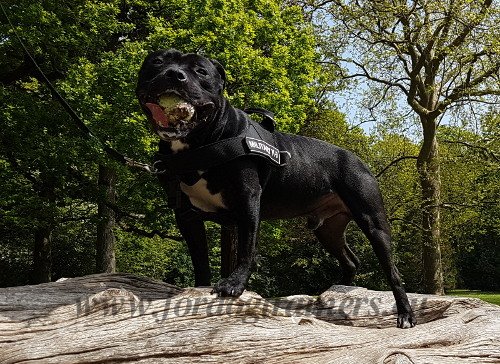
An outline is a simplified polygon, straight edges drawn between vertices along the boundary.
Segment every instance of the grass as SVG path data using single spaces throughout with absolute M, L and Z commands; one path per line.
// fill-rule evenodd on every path
M 446 292 L 447 295 L 452 296 L 470 297 L 474 298 L 478 298 L 482 300 L 490 303 L 495 304 L 500 306 L 500 292 L 486 292 L 471 290 L 451 290 Z

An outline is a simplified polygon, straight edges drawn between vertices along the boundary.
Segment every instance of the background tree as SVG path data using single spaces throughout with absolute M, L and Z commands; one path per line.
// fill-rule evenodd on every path
M 333 0 L 314 5 L 328 12 L 331 26 L 339 35 L 331 39 L 334 49 L 344 48 L 344 57 L 339 60 L 342 66 L 350 64 L 345 78 L 361 78 L 369 81 L 365 90 L 370 99 L 368 106 L 372 111 L 383 102 L 392 102 L 391 107 L 407 105 L 420 123 L 423 137 L 417 161 L 417 169 L 420 181 L 422 218 L 421 223 L 423 278 L 424 292 L 443 294 L 443 277 L 440 246 L 441 236 L 440 226 L 441 182 L 437 129 L 446 111 L 469 103 L 482 102 L 498 103 L 499 88 L 500 48 L 498 37 L 500 20 L 498 3 L 488 0 L 477 1 L 459 0 L 439 1 L 435 0 L 389 1 L 339 1 Z

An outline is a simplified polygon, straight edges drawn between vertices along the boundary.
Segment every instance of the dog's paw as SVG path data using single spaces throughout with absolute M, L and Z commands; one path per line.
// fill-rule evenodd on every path
M 408 313 L 402 313 L 398 314 L 397 323 L 397 327 L 405 329 L 406 328 L 411 328 L 415 326 L 416 324 L 416 319 L 413 313 L 412 312 Z
M 245 289 L 244 284 L 235 281 L 228 278 L 219 281 L 214 287 L 212 292 L 215 293 L 220 297 L 238 297 L 242 294 Z

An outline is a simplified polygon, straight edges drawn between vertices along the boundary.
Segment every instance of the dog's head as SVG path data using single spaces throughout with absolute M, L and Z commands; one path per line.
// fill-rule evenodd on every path
M 223 67 L 217 62 L 196 54 L 185 54 L 173 49 L 153 52 L 147 56 L 140 69 L 136 92 L 140 105 L 150 121 L 155 132 L 164 140 L 173 140 L 185 137 L 194 130 L 206 126 L 221 107 L 223 98 L 222 94 L 225 83 L 225 73 Z

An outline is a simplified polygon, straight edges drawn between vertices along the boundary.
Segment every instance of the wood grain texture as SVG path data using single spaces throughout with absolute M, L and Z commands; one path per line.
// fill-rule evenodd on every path
M 379 363 L 387 364 L 446 363 L 500 363 L 500 308 L 475 299 L 409 294 L 419 324 L 413 329 L 397 329 L 394 302 L 391 292 L 377 292 L 355 287 L 334 286 L 319 297 L 296 296 L 267 300 L 252 292 L 246 292 L 239 298 L 218 298 L 211 294 L 211 288 L 179 288 L 145 278 L 123 274 L 102 274 L 34 286 L 26 286 L 0 289 L 0 363 L 162 363 L 166 362 L 185 363 Z

